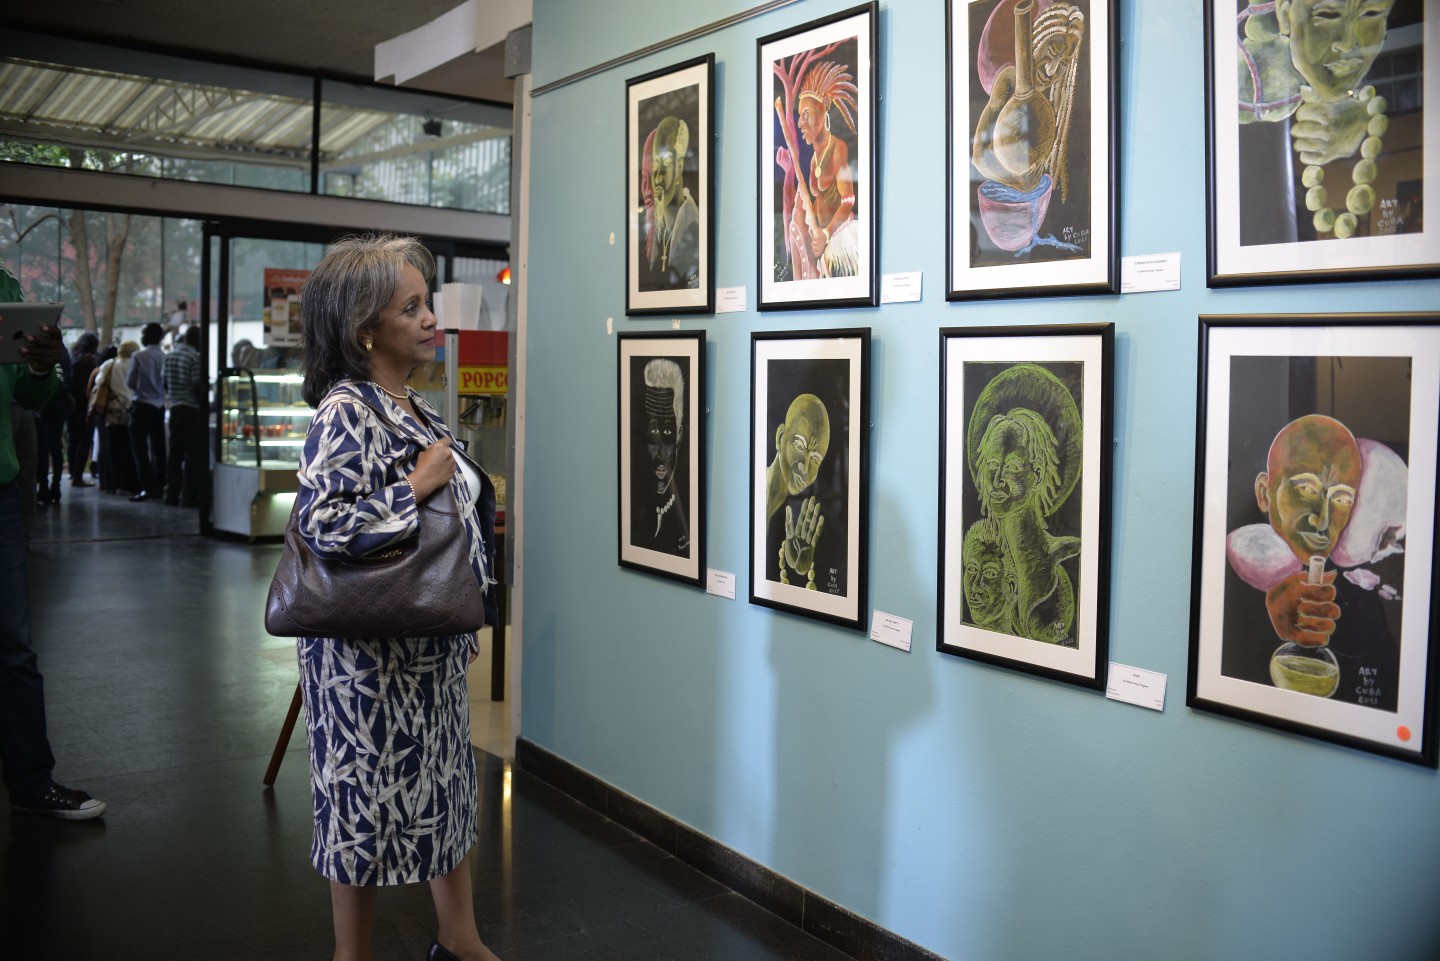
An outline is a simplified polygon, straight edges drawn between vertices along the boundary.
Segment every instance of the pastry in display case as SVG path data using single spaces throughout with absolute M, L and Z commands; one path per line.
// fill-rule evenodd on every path
M 213 523 L 217 529 L 249 538 L 282 536 L 298 489 L 297 473 L 306 432 L 313 413 L 301 396 L 302 376 L 297 370 L 226 368 L 218 376 L 216 428 L 217 446 L 214 480 Z

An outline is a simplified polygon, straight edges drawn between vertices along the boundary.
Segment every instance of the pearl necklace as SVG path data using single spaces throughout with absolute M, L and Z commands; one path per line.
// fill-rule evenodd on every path
M 1345 201 L 1346 211 L 1338 215 L 1327 204 L 1327 191 L 1323 185 L 1324 171 L 1320 165 L 1307 165 L 1302 174 L 1302 183 L 1307 189 L 1305 200 L 1306 208 L 1314 213 L 1313 224 L 1319 235 L 1333 230 L 1335 238 L 1346 239 L 1353 235 L 1358 226 L 1358 217 L 1368 214 L 1375 204 L 1376 194 L 1372 185 L 1378 173 L 1376 159 L 1383 150 L 1383 136 L 1388 131 L 1387 102 L 1383 96 L 1377 96 L 1373 86 L 1367 85 L 1355 97 L 1365 106 L 1369 119 L 1366 126 L 1366 136 L 1360 147 L 1361 158 L 1352 169 L 1353 186 L 1347 194 Z
M 391 398 L 397 401 L 403 401 L 408 400 L 408 393 L 396 393 L 389 390 L 374 380 L 371 380 L 367 382 Z

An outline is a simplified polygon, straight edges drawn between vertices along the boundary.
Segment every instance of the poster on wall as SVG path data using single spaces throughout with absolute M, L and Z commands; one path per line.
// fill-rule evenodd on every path
M 876 170 L 876 97 L 878 4 L 870 3 L 758 40 L 759 201 L 759 310 L 830 306 L 873 306 L 878 303 L 878 235 L 879 209 Z
M 1209 286 L 1430 276 L 1440 273 L 1440 225 L 1423 222 L 1424 195 L 1440 182 L 1440 16 L 1429 0 L 1352 0 L 1348 2 L 1207 0 L 1207 159 L 1209 210 L 1207 264 Z
M 1200 317 L 1201 362 L 1190 664 L 1186 704 L 1434 767 L 1437 761 L 1434 715 L 1437 655 L 1435 542 L 1437 445 L 1440 434 L 1440 315 L 1377 314 L 1373 315 Z
M 868 498 L 870 330 L 861 329 L 752 333 L 750 552 L 751 602 L 855 628 L 865 627 Z
M 1112 5 L 1104 0 L 947 0 L 948 241 L 947 299 L 1118 292 L 1117 205 L 1115 187 L 1115 110 L 1117 83 Z
M 1097 689 L 1104 689 L 1108 639 L 1111 398 L 1114 330 L 1112 324 L 993 328 L 954 328 L 941 330 L 941 486 L 937 650 Z
M 714 247 L 713 102 L 714 54 L 708 55 L 627 81 L 626 93 L 626 315 L 707 312 L 714 311 Z
M 280 268 L 264 268 L 263 273 L 264 290 L 262 315 L 265 345 L 269 347 L 291 347 L 301 345 L 301 290 L 311 271 Z
M 617 413 L 619 565 L 701 586 L 704 573 L 705 515 L 704 332 L 668 331 L 661 334 L 618 334 L 618 397 Z

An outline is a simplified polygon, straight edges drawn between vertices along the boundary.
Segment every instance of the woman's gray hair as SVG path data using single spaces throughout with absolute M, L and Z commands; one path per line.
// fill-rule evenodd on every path
M 303 397 L 312 406 L 316 406 L 334 383 L 343 378 L 369 380 L 369 357 L 361 343 L 361 334 L 377 324 L 381 310 L 393 299 L 404 264 L 414 266 L 428 282 L 433 278 L 435 266 L 431 253 L 416 238 L 389 234 L 347 236 L 334 243 L 306 281 L 302 291 L 302 365 L 304 374 Z

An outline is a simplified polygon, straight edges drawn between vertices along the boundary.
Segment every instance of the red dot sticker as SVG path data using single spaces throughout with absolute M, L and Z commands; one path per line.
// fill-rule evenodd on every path
M 1411 737 L 1411 730 L 1406 726 L 1402 725 L 1397 728 L 1396 734 L 1399 739 L 1404 742 L 1408 742 Z

